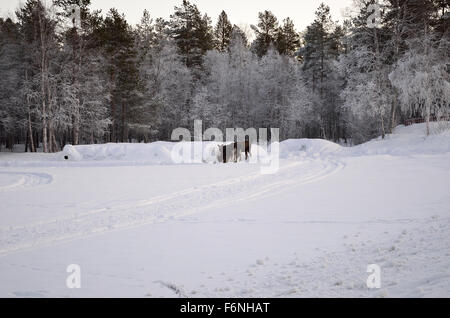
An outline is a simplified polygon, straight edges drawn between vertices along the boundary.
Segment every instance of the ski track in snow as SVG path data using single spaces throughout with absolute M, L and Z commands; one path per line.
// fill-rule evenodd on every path
M 160 223 L 200 212 L 207 209 L 225 206 L 238 202 L 256 200 L 262 197 L 272 196 L 292 187 L 319 181 L 336 173 L 345 167 L 344 163 L 338 160 L 324 159 L 305 159 L 281 166 L 278 172 L 272 175 L 263 175 L 258 172 L 245 176 L 232 178 L 211 184 L 190 188 L 165 195 L 158 196 L 145 200 L 141 200 L 126 204 L 108 206 L 104 208 L 92 210 L 58 218 L 43 220 L 25 225 L 0 228 L 0 256 L 27 249 L 33 249 L 61 242 L 65 242 L 111 231 L 131 228 L 156 223 Z M 49 174 L 30 173 L 22 174 L 18 173 L 23 181 L 19 186 L 32 186 L 51 182 L 52 178 Z
M 94 161 L 65 162 L 49 155 L 42 156 L 43 161 L 35 161 L 37 155 L 9 155 L 0 162 L 0 166 L 24 172 L 0 172 L 0 193 L 5 197 L 4 204 L 13 203 L 23 194 L 25 199 L 31 199 L 43 189 L 48 197 L 36 203 L 36 212 L 47 216 L 32 215 L 27 223 L 28 211 L 24 210 L 17 221 L 12 210 L 5 215 L 5 220 L 15 226 L 0 226 L 0 265 L 4 274 L 1 293 L 13 297 L 58 297 L 111 295 L 153 297 L 212 297 L 231 298 L 266 297 L 448 297 L 450 282 L 450 221 L 448 205 L 449 137 L 449 133 L 423 138 L 423 124 L 400 129 L 398 134 L 351 148 L 342 148 L 324 141 L 294 140 L 281 143 L 283 157 L 281 169 L 275 175 L 262 175 L 254 169 L 237 177 L 224 177 L 222 169 L 211 169 L 221 181 L 170 192 L 167 184 L 153 196 L 132 200 L 126 195 L 89 198 L 85 203 L 76 196 L 68 202 L 51 202 L 53 192 L 57 195 L 60 168 L 130 166 L 147 165 L 151 163 L 113 161 L 108 157 Z M 286 191 L 289 207 L 297 204 L 295 192 L 329 191 L 336 189 L 343 198 L 353 199 L 347 190 L 360 186 L 358 182 L 352 183 L 355 167 L 370 185 L 362 193 L 384 183 L 382 178 L 389 175 L 398 187 L 391 187 L 400 197 L 387 196 L 386 205 L 394 204 L 391 214 L 371 210 L 367 215 L 358 215 L 363 203 L 358 201 L 332 210 L 343 214 L 336 218 L 310 213 L 299 219 L 293 211 L 273 220 L 256 216 L 260 209 L 267 213 L 263 206 L 240 208 L 244 203 L 271 197 L 270 203 L 286 203 L 275 196 Z M 191 240 L 185 239 L 186 250 L 179 252 L 179 242 L 171 241 L 159 248 L 157 240 L 164 237 L 167 227 L 187 231 L 181 237 L 191 238 L 194 243 L 207 241 L 207 250 L 219 242 L 202 235 L 203 231 L 208 234 L 221 227 L 243 231 L 250 222 L 263 245 L 266 234 L 273 224 L 282 237 L 279 243 L 295 244 L 285 248 L 280 244 L 274 244 L 281 252 L 262 248 L 248 249 L 244 243 L 237 254 L 228 254 L 210 264 L 207 252 L 204 258 L 189 260 L 190 255 L 201 255 L 203 247 L 193 246 Z M 75 243 L 74 255 L 87 265 L 84 274 L 94 283 L 81 294 L 65 290 L 66 251 L 55 246 L 88 237 L 92 239 Z M 381 269 L 381 289 L 369 290 L 366 285 L 368 264 L 378 264 Z M 144 225 L 165 223 L 161 226 L 152 226 L 150 237 L 156 239 L 150 250 L 143 241 L 133 250 L 135 235 L 147 235 Z M 194 173 L 203 172 L 202 167 L 191 168 L 187 166 L 174 172 L 175 179 L 192 178 Z M 381 164 L 373 167 L 355 157 L 378 157 Z M 213 217 L 223 207 L 237 208 L 234 214 L 221 213 L 218 219 Z M 101 255 L 104 239 L 111 243 L 109 254 Z M 409 191 L 414 200 L 404 206 L 399 203 L 408 201 L 404 191 Z M 48 217 L 65 206 L 70 207 L 60 216 Z M 233 238 L 234 233 L 219 233 L 216 238 Z M 130 146 L 130 161 L 140 146 Z M 100 236 L 125 229 L 135 229 L 104 237 Z M 393 161 L 393 155 L 415 160 Z M 53 176 L 40 169 L 49 168 L 56 169 Z M 348 168 L 335 178 L 326 179 L 345 168 L 348 163 Z M 106 153 L 112 152 L 116 145 L 106 145 Z M 151 147 L 137 158 L 145 157 L 153 151 Z M 91 260 L 93 253 L 100 254 L 99 260 Z M 425 165 L 416 180 L 412 177 Z M 302 186 L 324 180 L 319 185 Z M 386 168 L 378 176 L 377 168 Z M 399 164 L 406 165 L 396 173 Z M 102 178 L 100 185 L 110 180 Z M 79 179 L 90 183 L 91 178 Z
M 9 183 L 0 185 L 0 192 L 5 192 L 19 190 L 25 188 L 35 187 L 37 186 L 49 184 L 53 181 L 53 177 L 51 175 L 44 173 L 17 172 L 0 172 L 0 175 L 6 176 L 10 181 Z

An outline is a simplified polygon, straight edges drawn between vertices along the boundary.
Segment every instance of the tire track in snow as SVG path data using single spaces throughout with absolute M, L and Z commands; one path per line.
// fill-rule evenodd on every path
M 156 196 L 147 200 L 141 200 L 128 204 L 117 205 L 88 211 L 55 219 L 40 221 L 22 226 L 0 228 L 0 256 L 26 249 L 31 249 L 100 234 L 111 231 L 164 222 L 200 212 L 207 209 L 214 208 L 274 195 L 292 187 L 322 180 L 344 168 L 343 162 L 319 159 L 303 159 L 280 167 L 278 173 L 273 175 L 263 175 L 256 173 L 241 177 L 236 177 L 210 184 L 186 189 L 165 195 Z

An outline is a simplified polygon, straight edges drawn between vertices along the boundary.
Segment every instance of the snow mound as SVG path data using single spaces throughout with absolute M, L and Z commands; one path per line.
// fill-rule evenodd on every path
M 415 124 L 407 127 L 402 125 L 397 127 L 393 134 L 386 135 L 385 139 L 379 137 L 363 144 L 351 147 L 344 147 L 332 142 L 320 139 L 290 139 L 279 143 L 280 151 L 280 157 L 284 159 L 307 156 L 309 157 L 332 156 L 355 156 L 386 155 L 399 156 L 439 154 L 450 152 L 450 122 L 443 122 L 439 123 L 430 123 L 431 135 L 426 136 L 426 124 Z
M 66 145 L 61 153 L 61 156 L 59 156 L 59 159 L 63 160 L 76 161 L 80 161 L 84 158 L 83 157 L 77 150 L 74 146 L 70 145 Z
M 397 126 L 393 134 L 386 135 L 385 140 L 380 137 L 363 144 L 350 148 L 350 155 L 356 156 L 361 155 L 397 155 L 405 156 L 419 154 L 437 154 L 450 152 L 450 129 L 446 128 L 446 123 L 430 123 L 432 135 L 426 136 L 426 124 L 417 124 L 409 126 Z
M 332 142 L 326 140 L 318 139 L 290 139 L 280 143 L 280 157 L 284 159 L 295 157 L 304 156 L 312 156 L 329 155 L 335 153 L 337 153 L 342 150 L 342 146 Z
M 345 147 L 332 142 L 320 139 L 291 139 L 269 146 L 268 151 L 259 145 L 252 144 L 252 158 L 256 158 L 263 163 L 273 155 L 274 145 L 279 146 L 280 158 L 287 159 L 302 160 L 302 158 L 349 157 L 380 155 L 402 156 L 421 155 L 445 154 L 450 152 L 450 122 L 444 123 L 431 123 L 431 135 L 426 137 L 426 124 L 417 124 L 406 127 L 398 126 L 393 134 L 387 135 L 384 140 L 380 137 L 360 145 L 349 147 Z M 113 143 L 75 146 L 66 145 L 63 151 L 55 154 L 29 153 L 1 153 L 0 166 L 66 166 L 69 161 L 73 165 L 86 166 L 97 165 L 173 165 L 178 163 L 172 159 L 172 150 L 189 149 L 191 153 L 190 159 L 194 160 L 194 154 L 200 150 L 203 154 L 203 163 L 213 164 L 218 162 L 219 146 L 224 143 L 212 142 L 204 142 L 200 144 L 196 142 L 181 143 L 177 142 L 156 142 L 146 144 L 142 143 L 136 144 L 121 143 L 117 144 Z
M 128 144 L 122 143 L 116 144 L 112 143 L 92 145 L 81 145 L 75 147 L 77 152 L 82 156 L 83 160 L 92 161 L 123 161 L 142 162 L 156 164 L 162 164 L 171 162 L 171 149 L 174 145 L 172 143 L 164 142 L 154 142 L 156 143 L 142 144 Z

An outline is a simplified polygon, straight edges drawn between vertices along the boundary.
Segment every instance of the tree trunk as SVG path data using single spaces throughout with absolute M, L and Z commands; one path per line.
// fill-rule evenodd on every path
M 398 102 L 398 98 L 397 93 L 398 92 L 394 91 L 394 99 L 391 106 L 390 115 L 389 132 L 391 135 L 394 131 L 396 124 L 396 120 L 395 116 Z
M 39 135 L 37 130 L 35 133 L 34 139 L 35 141 L 35 149 L 37 153 L 37 148 L 39 148 Z
M 111 93 L 111 142 L 116 142 L 115 123 L 115 108 L 114 97 L 114 93 L 113 91 L 109 92 Z M 110 75 L 111 87 L 112 87 L 114 80 L 114 70 L 112 70 Z
M 38 12 L 39 21 L 40 35 L 40 39 L 41 59 L 40 63 L 41 63 L 40 67 L 41 75 L 41 90 L 42 108 L 43 130 L 43 150 L 46 154 L 48 151 L 48 143 L 47 128 L 48 130 L 46 99 L 46 84 L 47 80 L 46 71 L 46 48 L 44 36 L 45 30 L 42 24 L 42 12 Z
M 430 134 L 430 112 L 428 108 L 426 111 L 426 135 L 429 136 Z
M 59 151 L 58 143 L 57 143 L 55 134 L 53 128 L 52 130 L 52 149 L 53 151 L 51 152 L 55 152 Z
M 122 114 L 121 118 L 122 124 L 122 137 L 121 139 L 123 143 L 127 141 L 128 137 L 127 135 L 126 112 L 125 104 L 122 100 Z
M 50 128 L 47 129 L 47 130 L 48 146 L 47 144 L 48 150 L 48 152 L 51 153 L 53 152 L 52 145 L 51 140 L 52 142 L 52 132 Z
M 30 146 L 30 151 L 32 152 L 36 152 L 36 149 L 34 143 L 33 137 L 33 133 L 31 121 L 31 117 L 30 110 L 28 112 L 28 123 L 27 138 L 29 138 Z
M 9 137 L 9 143 L 10 151 L 13 152 L 14 146 L 14 140 L 13 135 L 10 134 Z
M 42 99 L 42 109 L 43 127 L 42 138 L 43 148 L 43 152 L 46 153 L 48 152 L 48 142 L 47 131 L 48 127 L 46 110 L 45 93 L 44 83 L 41 84 L 42 88 L 42 93 L 44 97 Z M 42 77 L 43 82 L 44 80 L 45 76 L 43 74 Z
M 79 143 L 79 122 L 76 118 L 74 121 L 73 134 L 73 145 L 78 145 Z
M 25 153 L 28 152 L 29 136 L 28 137 L 29 133 L 28 130 L 26 134 L 25 145 L 25 149 L 24 151 Z

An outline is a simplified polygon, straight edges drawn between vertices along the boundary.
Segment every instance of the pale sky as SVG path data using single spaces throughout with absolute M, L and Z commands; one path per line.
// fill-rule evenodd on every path
M 238 25 L 252 24 L 256 24 L 258 12 L 265 10 L 269 10 L 273 12 L 281 23 L 284 18 L 289 17 L 293 20 L 298 31 L 303 31 L 314 19 L 314 14 L 318 6 L 323 2 L 330 6 L 333 19 L 342 22 L 343 18 L 342 13 L 346 7 L 351 7 L 353 0 L 241 0 L 192 0 L 191 3 L 195 3 L 202 13 L 207 13 L 215 23 L 219 14 L 222 10 L 226 11 L 231 22 Z M 139 22 L 141 16 L 144 9 L 148 10 L 153 18 L 161 17 L 168 19 L 173 12 L 174 6 L 180 6 L 183 0 L 91 0 L 91 9 L 101 9 L 104 14 L 112 7 L 117 8 L 120 13 L 124 13 L 129 23 L 133 25 Z M 14 16 L 14 12 L 24 0 L 0 0 L 0 15 L 3 17 Z

